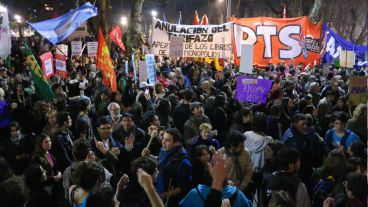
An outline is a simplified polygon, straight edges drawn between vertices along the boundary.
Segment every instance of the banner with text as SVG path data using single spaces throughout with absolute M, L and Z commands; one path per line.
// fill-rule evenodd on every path
M 73 41 L 72 40 L 71 45 L 72 56 L 79 56 L 81 54 L 83 46 L 82 48 L 82 41 Z
M 60 54 L 56 54 L 55 57 L 55 73 L 62 78 L 67 78 L 68 76 L 68 74 L 66 66 L 66 61 L 67 57 L 64 55 Z
M 68 55 L 68 45 L 62 44 L 56 45 L 57 48 L 56 49 L 56 54 L 62 54 L 66 56 Z
M 91 57 L 97 57 L 98 42 L 87 42 L 87 48 L 88 56 Z
M 284 61 L 289 64 L 293 61 L 295 65 L 303 62 L 306 66 L 309 62 L 312 66 L 315 60 L 318 65 L 320 62 L 321 38 L 322 23 L 320 22 L 315 25 L 306 17 L 289 18 L 285 19 L 281 18 L 258 17 L 254 18 L 233 18 L 233 47 L 235 59 L 235 64 L 240 65 L 241 49 L 241 44 L 254 44 L 254 64 L 260 66 L 265 66 L 270 63 L 275 64 Z
M 157 19 L 153 20 L 152 41 L 151 47 L 154 55 L 165 56 L 169 56 L 170 54 L 169 48 L 171 36 L 181 36 L 184 38 L 183 57 L 198 57 L 203 58 L 207 57 L 212 58 L 230 58 L 232 53 L 231 32 L 231 23 L 227 23 L 219 25 L 185 25 L 171 24 Z
M 40 57 L 42 64 L 42 69 L 44 74 L 47 79 L 53 76 L 54 75 L 53 60 L 53 54 L 51 52 L 47 52 L 43 54 Z
M 272 85 L 272 81 L 270 80 L 255 79 L 253 78 L 243 76 L 239 76 L 237 79 L 236 99 L 240 101 L 245 101 L 254 103 L 263 104 L 267 102 L 267 94 L 268 94 L 270 90 Z
M 352 105 L 357 105 L 361 103 L 367 103 L 368 99 L 368 95 L 367 82 L 368 81 L 367 77 L 364 77 L 357 76 L 353 77 L 350 77 L 349 80 L 348 89 L 349 87 L 349 100 Z

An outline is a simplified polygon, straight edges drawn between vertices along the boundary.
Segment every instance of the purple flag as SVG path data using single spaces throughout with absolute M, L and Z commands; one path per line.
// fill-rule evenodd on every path
M 253 78 L 243 76 L 239 76 L 237 79 L 237 91 L 236 98 L 240 101 L 244 101 L 256 103 L 266 103 L 267 101 L 267 94 L 268 94 L 270 90 L 272 85 L 272 81 L 270 80 L 255 79 Z

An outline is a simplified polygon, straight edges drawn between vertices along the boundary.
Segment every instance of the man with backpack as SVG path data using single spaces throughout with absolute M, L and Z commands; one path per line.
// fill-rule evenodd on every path
M 285 147 L 279 151 L 277 155 L 278 165 L 279 170 L 273 173 L 265 178 L 263 184 L 264 206 L 268 206 L 269 201 L 270 201 L 274 194 L 280 191 L 285 191 L 296 201 L 297 207 L 310 207 L 311 205 L 307 190 L 303 182 L 299 178 L 297 174 L 300 168 L 300 156 L 298 150 L 294 148 Z
M 339 111 L 333 114 L 334 123 L 334 128 L 327 131 L 325 137 L 325 141 L 329 149 L 330 150 L 338 148 L 342 150 L 346 151 L 351 144 L 355 141 L 360 141 L 360 139 L 355 133 L 350 131 L 346 129 L 346 124 L 348 120 L 348 116 L 345 112 Z

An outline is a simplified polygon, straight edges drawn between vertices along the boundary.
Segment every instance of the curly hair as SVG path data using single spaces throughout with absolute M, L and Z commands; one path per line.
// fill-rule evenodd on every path
M 353 113 L 352 119 L 355 120 L 359 120 L 362 115 L 364 115 L 366 118 L 367 109 L 367 105 L 365 104 L 359 104 L 355 109 Z
M 84 190 L 88 192 L 91 192 L 98 184 L 103 182 L 105 177 L 104 169 L 102 165 L 97 162 L 89 161 L 84 161 L 80 163 L 79 164 L 79 165 L 73 173 L 72 171 L 72 182 L 75 183 Z

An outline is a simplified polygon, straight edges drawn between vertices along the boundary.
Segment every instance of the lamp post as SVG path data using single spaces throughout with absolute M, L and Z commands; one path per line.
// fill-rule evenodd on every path
M 232 1 L 230 0 L 219 0 L 220 3 L 221 1 L 221 3 L 225 1 L 226 7 L 226 21 L 228 21 L 231 16 L 231 7 Z
M 127 17 L 123 16 L 122 16 L 120 20 L 120 24 L 122 25 L 123 29 L 124 30 L 125 30 L 128 23 L 128 21 Z

